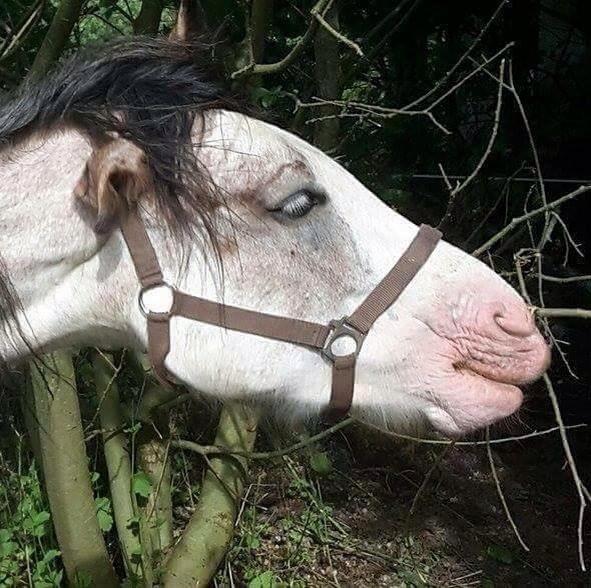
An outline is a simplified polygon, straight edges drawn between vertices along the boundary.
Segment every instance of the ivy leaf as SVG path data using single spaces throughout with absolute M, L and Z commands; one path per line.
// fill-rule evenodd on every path
M 18 544 L 12 541 L 12 532 L 7 529 L 0 529 L 0 559 L 3 559 L 15 552 L 18 548 Z
M 275 580 L 274 575 L 272 571 L 268 570 L 257 576 L 250 581 L 247 588 L 272 588 L 275 582 L 273 581 Z
M 148 498 L 150 494 L 152 489 L 152 485 L 150 480 L 147 475 L 143 472 L 139 472 L 133 475 L 132 482 L 132 489 L 135 494 L 140 496 L 144 498 Z
M 99 526 L 102 532 L 108 532 L 112 529 L 113 523 L 113 518 L 111 512 L 111 503 L 109 499 L 105 497 L 100 497 L 95 499 L 96 514 Z

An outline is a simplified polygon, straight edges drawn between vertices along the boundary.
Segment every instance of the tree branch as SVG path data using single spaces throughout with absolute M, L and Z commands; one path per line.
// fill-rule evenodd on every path
M 173 551 L 167 565 L 164 581 L 165 588 L 176 588 L 182 586 L 208 586 L 225 553 L 234 534 L 234 523 L 244 486 L 244 478 L 247 467 L 247 459 L 231 457 L 230 459 L 221 455 L 211 460 L 211 466 L 205 476 L 202 486 L 198 505 L 186 528 L 180 541 Z M 252 409 L 240 404 L 230 403 L 223 408 L 220 418 L 215 444 L 225 449 L 227 453 L 247 454 L 251 452 L 256 436 L 257 415 Z
M 476 257 L 478 257 L 488 250 L 502 239 L 516 227 L 525 222 L 556 208 L 562 204 L 572 199 L 581 194 L 591 190 L 591 185 L 584 185 L 569 193 L 546 205 L 542 206 L 514 219 L 500 231 L 471 253 Z
M 320 12 L 316 12 L 314 16 L 327 31 L 340 42 L 346 45 L 354 51 L 360 56 L 363 56 L 364 54 L 360 46 L 356 43 L 349 39 L 333 27 L 329 23 Z
M 95 585 L 107 588 L 119 586 L 97 520 L 88 467 L 73 364 L 69 354 L 64 351 L 45 356 L 44 364 L 31 362 L 31 380 L 40 445 L 45 486 L 50 503 L 52 518 L 68 579 L 72 585 L 76 585 L 81 575 L 87 575 Z
M 591 310 L 587 309 L 573 308 L 557 308 L 535 307 L 534 310 L 535 314 L 542 317 L 551 318 L 576 318 L 591 319 Z
M 62 0 L 57 10 L 47 33 L 39 49 L 29 72 L 28 78 L 35 79 L 43 76 L 62 53 L 68 41 L 70 35 L 80 16 L 83 0 Z
M 246 75 L 265 75 L 278 73 L 291 65 L 299 56 L 313 38 L 320 23 L 316 18 L 316 14 L 322 13 L 331 0 L 319 0 L 315 5 L 310 12 L 312 16 L 307 29 L 304 34 L 285 57 L 278 62 L 270 64 L 259 64 L 252 62 L 230 74 L 233 80 Z

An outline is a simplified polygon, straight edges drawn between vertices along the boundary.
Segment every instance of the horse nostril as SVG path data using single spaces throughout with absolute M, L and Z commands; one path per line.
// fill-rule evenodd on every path
M 502 309 L 495 312 L 493 317 L 498 326 L 506 333 L 513 336 L 526 337 L 533 334 L 536 328 L 534 319 L 525 308 L 508 307 L 502 304 Z

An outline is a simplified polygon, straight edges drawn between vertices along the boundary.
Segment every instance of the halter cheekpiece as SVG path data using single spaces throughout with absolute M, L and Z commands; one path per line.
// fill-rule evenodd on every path
M 164 384 L 170 384 L 170 377 L 164 365 L 165 360 L 170 350 L 170 317 L 178 316 L 220 327 L 303 346 L 319 353 L 332 365 L 332 384 L 330 401 L 324 415 L 331 420 L 341 418 L 349 412 L 353 400 L 356 362 L 367 334 L 375 322 L 398 298 L 430 256 L 442 236 L 438 230 L 423 224 L 409 246 L 389 272 L 351 315 L 330 322 L 326 325 L 253 311 L 226 305 L 184 293 L 165 282 L 157 256 L 137 210 L 131 210 L 124 220 L 121 229 L 141 285 L 139 300 L 140 309 L 147 320 L 148 340 L 148 355 L 157 378 Z M 156 288 L 167 288 L 172 300 L 168 311 L 162 312 L 148 310 L 144 297 Z

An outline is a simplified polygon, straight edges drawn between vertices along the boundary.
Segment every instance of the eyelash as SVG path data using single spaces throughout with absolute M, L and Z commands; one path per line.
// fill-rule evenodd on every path
M 291 195 L 283 201 L 280 205 L 273 209 L 271 209 L 271 212 L 279 213 L 290 219 L 295 219 L 300 218 L 308 214 L 318 202 L 317 198 L 307 190 L 301 190 Z

